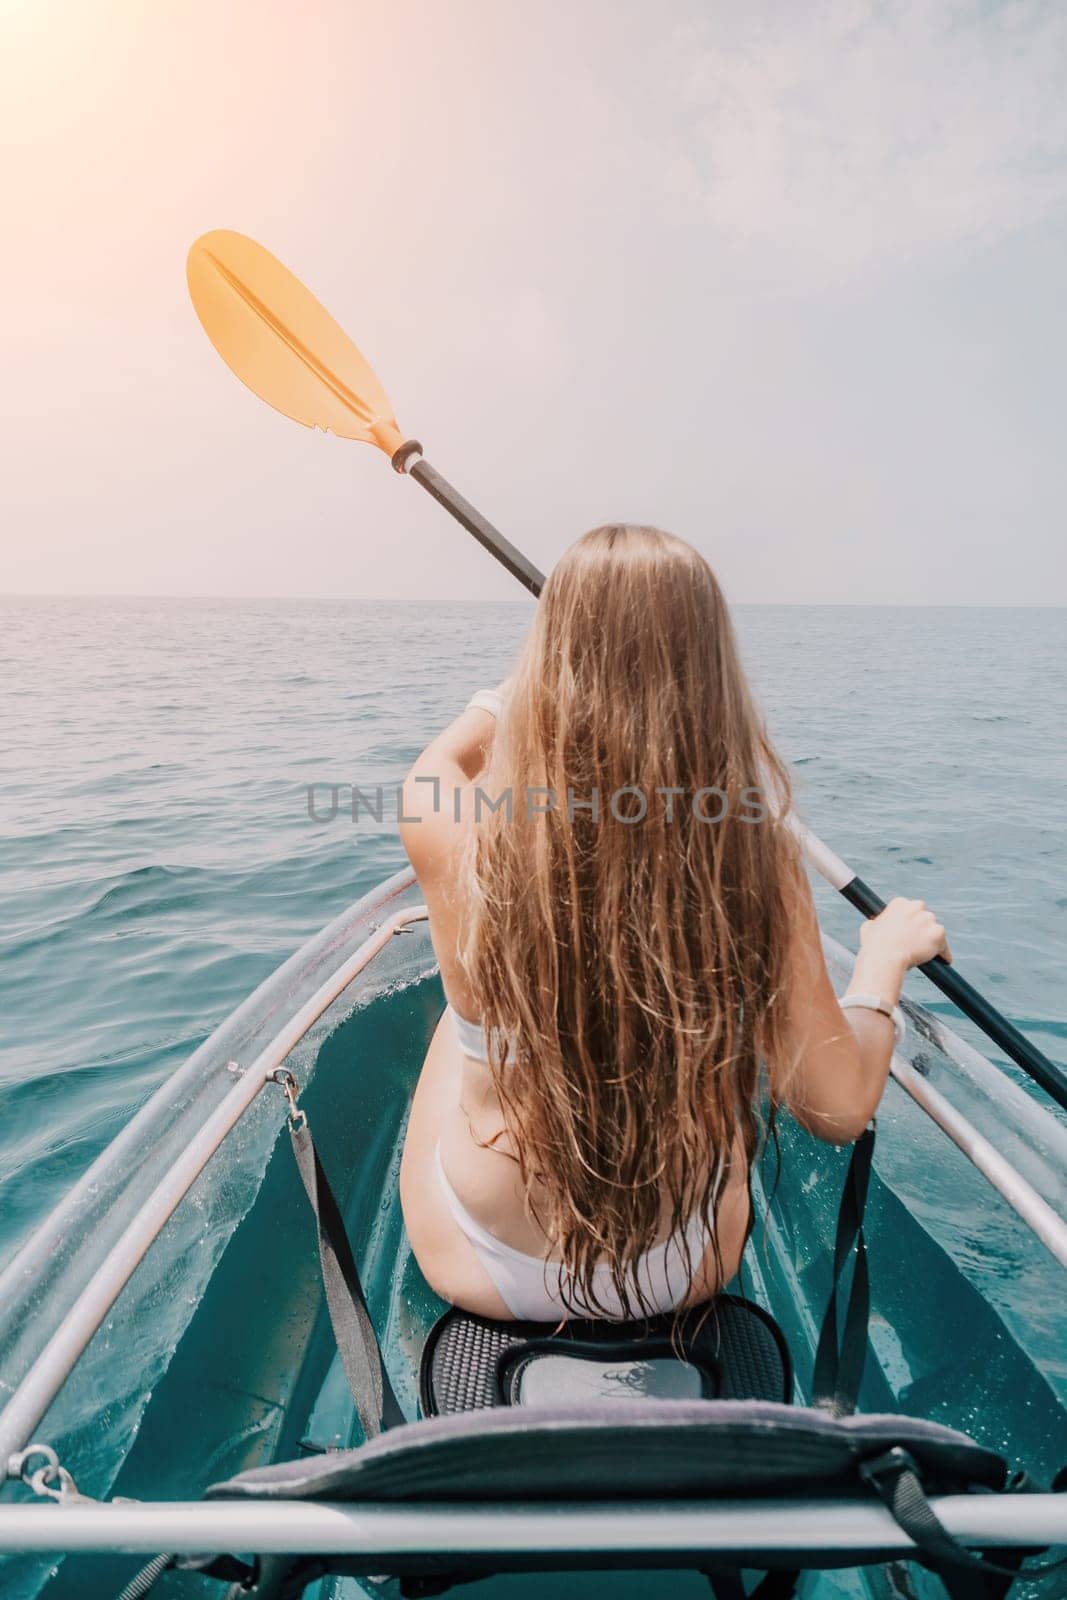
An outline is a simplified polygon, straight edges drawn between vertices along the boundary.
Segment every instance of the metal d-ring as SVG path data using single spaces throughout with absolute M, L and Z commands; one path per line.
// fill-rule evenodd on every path
M 298 1104 L 298 1083 L 292 1071 L 283 1067 L 275 1070 L 271 1075 L 271 1081 L 283 1090 L 288 1104 L 288 1122 L 291 1129 L 306 1126 L 307 1120 L 306 1115 Z
M 53 1447 L 40 1443 L 33 1443 L 10 1457 L 8 1464 L 8 1475 L 19 1479 L 37 1495 L 60 1501 L 83 1498 L 70 1473 L 61 1465 Z M 31 1470 L 31 1464 L 35 1458 L 43 1458 L 43 1465 Z
M 58 1476 L 59 1470 L 58 1456 L 53 1448 L 47 1445 L 35 1442 L 12 1454 L 7 1463 L 7 1472 L 10 1477 L 21 1480 L 28 1485 L 30 1481 L 30 1463 L 37 1457 L 43 1458 L 44 1465 L 36 1470 L 45 1473 L 47 1482 Z

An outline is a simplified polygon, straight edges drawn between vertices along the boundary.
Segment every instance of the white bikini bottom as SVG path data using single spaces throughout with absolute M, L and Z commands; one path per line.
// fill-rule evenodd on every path
M 596 1306 L 587 1305 L 568 1285 L 559 1263 L 525 1253 L 504 1244 L 476 1221 L 461 1202 L 446 1175 L 438 1146 L 435 1151 L 435 1166 L 442 1194 L 457 1225 L 467 1238 L 513 1319 L 520 1321 L 555 1322 L 572 1316 L 621 1321 L 640 1314 L 636 1294 L 631 1299 L 632 1311 L 624 1305 L 606 1264 L 597 1264 L 592 1271 Z M 629 1282 L 640 1286 L 644 1307 L 652 1313 L 673 1310 L 685 1298 L 690 1286 L 685 1251 L 678 1235 L 674 1235 L 639 1256 L 628 1273 Z M 691 1219 L 684 1232 L 693 1270 L 697 1269 L 707 1247 L 710 1232 L 699 1214 Z

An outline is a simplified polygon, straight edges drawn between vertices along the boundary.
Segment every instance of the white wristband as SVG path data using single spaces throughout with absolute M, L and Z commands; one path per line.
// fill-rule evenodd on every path
M 902 1044 L 905 1036 L 906 1026 L 904 1015 L 899 1005 L 890 1005 L 878 997 L 865 994 L 847 994 L 838 1001 L 841 1009 L 857 1008 L 871 1010 L 885 1015 L 892 1021 L 895 1035 L 895 1045 L 898 1049 Z
M 491 689 L 483 689 L 478 691 L 471 697 L 466 709 L 474 708 L 483 710 L 495 718 L 499 718 L 503 708 L 503 698 L 499 691 Z

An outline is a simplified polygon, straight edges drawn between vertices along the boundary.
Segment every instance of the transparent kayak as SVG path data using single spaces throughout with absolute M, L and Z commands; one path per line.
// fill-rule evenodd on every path
M 9 1478 L 0 1495 L 0 1590 L 6 1599 L 115 1596 L 147 1553 L 200 1548 L 211 1518 L 197 1502 L 209 1486 L 252 1467 L 360 1443 L 359 1427 L 324 1308 L 314 1233 L 284 1130 L 287 1104 L 272 1075 L 289 1068 L 342 1207 L 393 1386 L 409 1419 L 417 1415 L 417 1363 L 429 1329 L 445 1308 L 424 1283 L 406 1244 L 396 1187 L 409 1096 L 444 1000 L 415 883 L 401 872 L 360 901 L 296 953 L 218 1029 L 142 1108 L 11 1262 L 0 1280 L 0 1462 L 37 1441 L 50 1447 L 86 1499 L 57 1506 Z M 1062 1332 L 1067 1252 L 1067 1126 L 923 1008 L 908 1004 L 908 1032 L 882 1107 L 867 1219 L 872 1311 L 860 1411 L 905 1413 L 956 1427 L 1048 1483 L 1067 1460 L 1067 1355 Z M 779 1151 L 767 1151 L 757 1181 L 758 1220 L 738 1286 L 777 1318 L 793 1353 L 799 1402 L 809 1399 L 815 1341 L 829 1290 L 834 1229 L 848 1154 L 818 1143 L 783 1118 Z M 698 1574 L 626 1569 L 635 1516 L 620 1516 L 617 1536 L 604 1509 L 602 1539 L 621 1539 L 609 1572 L 487 1578 L 495 1593 L 650 1595 L 708 1592 Z M 902 1596 L 941 1592 L 927 1575 L 896 1560 L 882 1567 L 805 1573 L 802 1594 Z M 464 1522 L 465 1549 L 484 1539 L 544 1540 L 544 1528 L 489 1507 Z M 1067 1539 L 1067 1496 L 1026 1496 L 1033 1529 Z M 848 1556 L 848 1507 L 808 1506 L 824 1542 Z M 382 1593 L 370 1578 L 325 1577 L 311 1595 Z M 328 1535 L 372 1552 L 381 1532 L 373 1518 L 349 1518 L 348 1533 Z M 851 957 L 828 944 L 834 981 L 846 982 Z M 427 1539 L 434 1519 L 422 1509 L 404 1536 Z M 714 1542 L 714 1507 L 706 1507 L 705 1536 Z

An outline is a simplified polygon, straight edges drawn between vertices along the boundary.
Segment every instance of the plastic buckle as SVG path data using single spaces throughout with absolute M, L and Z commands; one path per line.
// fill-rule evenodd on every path
M 918 1466 L 913 1456 L 903 1447 L 897 1445 L 871 1460 L 860 1462 L 859 1469 L 862 1479 L 877 1491 L 884 1500 L 890 1498 L 900 1479 L 908 1473 L 918 1476 Z

